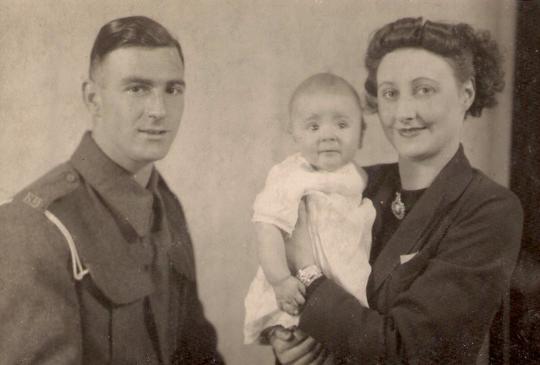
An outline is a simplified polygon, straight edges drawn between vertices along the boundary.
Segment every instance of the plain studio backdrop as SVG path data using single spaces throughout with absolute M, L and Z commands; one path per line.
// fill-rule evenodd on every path
M 200 291 L 207 315 L 217 328 L 220 349 L 229 364 L 273 364 L 270 348 L 242 345 L 243 300 L 257 266 L 253 227 L 250 221 L 254 196 L 263 186 L 268 169 L 295 149 L 286 131 L 288 98 L 297 84 L 313 73 L 329 71 L 345 77 L 362 93 L 366 73 L 362 62 L 370 34 L 383 24 L 405 16 L 424 16 L 432 20 L 463 21 L 492 32 L 506 56 L 506 88 L 495 109 L 485 111 L 480 119 L 467 119 L 464 140 L 465 150 L 474 165 L 501 183 L 507 184 L 510 146 L 512 70 L 515 8 L 514 1 L 474 0 L 445 1 L 431 0 L 324 1 L 320 0 L 134 1 L 0 0 L 0 179 L 0 199 L 6 199 L 57 164 L 69 158 L 90 123 L 81 95 L 81 84 L 87 76 L 89 53 L 98 29 L 111 19 L 132 15 L 146 15 L 165 25 L 181 42 L 186 58 L 186 107 L 179 134 L 168 157 L 158 165 L 172 188 L 183 202 L 194 242 Z M 357 160 L 365 164 L 395 160 L 395 155 L 382 134 L 377 117 L 367 117 L 368 128 Z

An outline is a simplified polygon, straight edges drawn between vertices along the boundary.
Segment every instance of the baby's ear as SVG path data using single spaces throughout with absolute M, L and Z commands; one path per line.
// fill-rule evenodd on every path
M 361 149 L 363 144 L 363 139 L 365 134 L 366 128 L 367 130 L 367 125 L 363 116 L 363 110 L 362 113 L 360 117 L 360 134 L 358 144 L 358 148 Z

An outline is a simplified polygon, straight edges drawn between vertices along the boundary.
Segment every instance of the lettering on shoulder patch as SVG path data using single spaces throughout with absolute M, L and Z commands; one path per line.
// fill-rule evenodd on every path
M 38 208 L 42 205 L 43 201 L 43 199 L 31 192 L 28 192 L 24 198 L 23 197 L 23 202 L 32 207 L 33 208 Z

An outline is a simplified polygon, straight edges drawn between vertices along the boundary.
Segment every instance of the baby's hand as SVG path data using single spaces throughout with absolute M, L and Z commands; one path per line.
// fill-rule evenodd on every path
M 299 307 L 304 304 L 305 300 L 304 296 L 305 294 L 305 286 L 296 278 L 292 276 L 289 276 L 273 285 L 273 287 L 278 305 L 280 309 L 291 315 L 299 315 Z

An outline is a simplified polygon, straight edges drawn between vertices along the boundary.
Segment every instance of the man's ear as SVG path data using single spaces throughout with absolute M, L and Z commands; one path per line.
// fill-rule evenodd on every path
M 86 80 L 82 85 L 83 100 L 88 109 L 94 118 L 99 118 L 101 115 L 101 97 L 99 93 L 98 86 L 95 81 L 91 80 Z
M 463 103 L 465 110 L 465 111 L 469 110 L 475 99 L 475 83 L 474 78 L 472 78 L 464 82 L 463 87 Z

